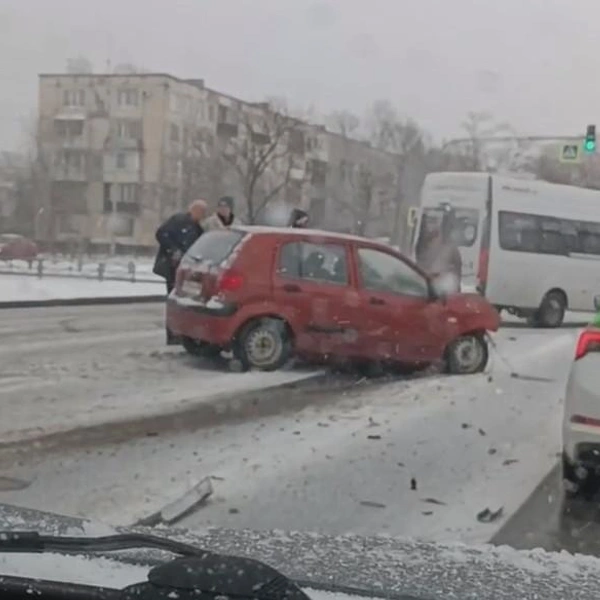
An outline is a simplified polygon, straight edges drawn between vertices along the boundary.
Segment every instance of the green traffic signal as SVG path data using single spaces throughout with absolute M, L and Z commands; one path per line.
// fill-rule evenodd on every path
M 584 151 L 587 153 L 594 153 L 596 150 L 596 129 L 595 125 L 588 125 L 586 132 L 586 136 L 584 144 Z

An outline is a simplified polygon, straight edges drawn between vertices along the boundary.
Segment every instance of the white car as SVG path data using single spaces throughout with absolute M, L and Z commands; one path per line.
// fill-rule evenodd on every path
M 578 497 L 588 499 L 600 489 L 600 328 L 591 326 L 580 333 L 577 343 L 574 360 L 570 372 L 566 390 L 562 431 L 563 439 L 562 465 L 565 494 L 566 499 Z

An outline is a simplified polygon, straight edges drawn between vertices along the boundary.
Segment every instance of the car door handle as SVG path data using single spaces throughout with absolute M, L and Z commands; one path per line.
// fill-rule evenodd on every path
M 371 303 L 369 304 L 378 305 L 384 305 L 385 303 L 385 301 L 379 298 L 373 297 L 371 297 L 369 301 Z
M 301 287 L 295 284 L 284 284 L 282 289 L 286 292 L 292 293 L 296 293 L 301 292 Z

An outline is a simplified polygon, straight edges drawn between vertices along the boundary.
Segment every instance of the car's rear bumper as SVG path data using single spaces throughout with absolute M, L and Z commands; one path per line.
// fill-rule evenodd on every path
M 167 299 L 167 328 L 176 335 L 183 336 L 224 347 L 228 346 L 234 334 L 236 325 L 235 318 L 238 309 L 237 305 L 230 303 L 214 303 L 204 304 L 192 302 L 185 299 L 180 299 L 172 295 Z
M 573 464 L 581 465 L 591 468 L 600 469 L 600 354 L 594 353 L 575 361 L 571 368 L 566 388 L 563 427 L 563 448 L 567 459 Z

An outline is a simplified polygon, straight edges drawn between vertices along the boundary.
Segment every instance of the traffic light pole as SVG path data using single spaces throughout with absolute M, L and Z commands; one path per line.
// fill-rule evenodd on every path
M 583 141 L 585 136 L 580 135 L 576 136 L 498 136 L 477 138 L 475 141 L 473 138 L 454 138 L 443 144 L 441 148 L 442 152 L 446 151 L 449 147 L 465 143 L 482 142 L 510 142 L 514 141 L 519 142 L 538 142 L 553 141 L 557 142 L 576 141 Z

